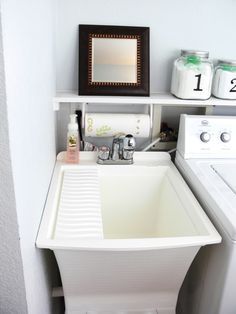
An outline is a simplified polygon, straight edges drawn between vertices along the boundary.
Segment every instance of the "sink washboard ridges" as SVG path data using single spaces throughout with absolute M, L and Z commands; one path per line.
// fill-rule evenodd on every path
M 98 171 L 96 167 L 83 167 L 75 170 L 71 169 L 64 169 L 62 184 L 58 207 L 58 212 L 54 235 L 54 239 L 89 239 L 87 238 L 96 239 L 103 239 L 103 229 L 101 211 L 101 207 Z

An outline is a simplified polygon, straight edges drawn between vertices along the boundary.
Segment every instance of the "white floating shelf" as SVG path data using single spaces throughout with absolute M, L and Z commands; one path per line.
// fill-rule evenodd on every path
M 207 100 L 185 100 L 179 99 L 175 97 L 169 93 L 153 93 L 149 97 L 133 96 L 86 96 L 78 95 L 72 92 L 58 92 L 56 96 L 53 100 L 54 110 L 59 110 L 60 107 L 60 103 L 69 103 L 67 104 L 75 103 L 86 103 L 109 104 L 152 104 L 174 106 L 197 106 L 201 107 L 214 106 L 236 106 L 236 100 L 226 100 L 220 99 L 213 97 Z

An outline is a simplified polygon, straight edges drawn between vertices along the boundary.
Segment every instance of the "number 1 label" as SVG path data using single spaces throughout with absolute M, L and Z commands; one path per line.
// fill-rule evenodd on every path
M 200 91 L 204 90 L 200 88 L 201 78 L 201 74 L 196 75 L 194 76 L 197 77 L 197 88 L 193 89 L 195 91 Z

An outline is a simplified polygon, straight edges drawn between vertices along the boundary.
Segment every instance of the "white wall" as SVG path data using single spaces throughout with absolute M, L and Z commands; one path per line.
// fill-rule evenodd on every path
M 227 58 L 236 59 L 236 43 L 234 39 L 235 22 L 236 0 L 201 0 L 197 1 L 189 0 L 180 0 L 176 1 L 170 0 L 98 0 L 58 0 L 57 46 L 57 90 L 78 90 L 78 24 L 87 24 L 141 26 L 150 26 L 150 68 L 151 92 L 169 91 L 172 66 L 172 62 L 179 54 L 181 49 L 192 49 L 205 50 L 210 51 L 210 58 Z
M 5 64 L 6 82 L 6 91 L 9 127 L 10 149 L 12 161 L 14 187 L 20 238 L 21 253 L 23 261 L 25 285 L 28 310 L 29 314 L 44 314 L 51 313 L 51 303 L 49 276 L 49 270 L 45 262 L 45 254 L 35 248 L 35 240 L 55 160 L 54 114 L 52 110 L 52 99 L 55 89 L 54 54 L 53 50 L 54 40 L 54 24 L 55 4 L 53 0 L 2 0 L 3 43 Z
M 3 59 L 1 20 L 1 14 L 0 17 L 0 98 L 0 151 L 0 230 L 0 237 L 1 241 L 0 250 L 0 313 L 9 314 L 27 314 L 25 289 L 22 260 L 21 256 L 19 238 L 19 233 L 17 221 L 16 210 L 12 172 L 11 160 L 9 148 L 9 140 L 6 99 L 5 86 L 5 75 L 3 70 L 4 66 Z

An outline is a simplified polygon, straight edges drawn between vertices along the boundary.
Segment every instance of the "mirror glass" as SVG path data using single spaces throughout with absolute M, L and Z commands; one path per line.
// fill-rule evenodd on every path
M 137 83 L 137 39 L 123 38 L 92 38 L 92 82 L 108 82 L 133 83 Z

